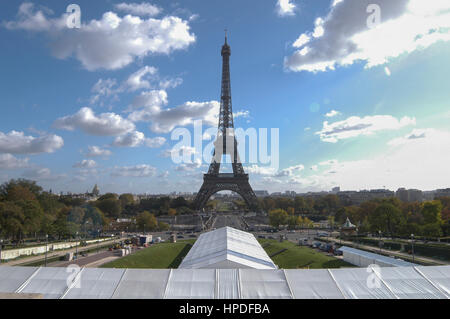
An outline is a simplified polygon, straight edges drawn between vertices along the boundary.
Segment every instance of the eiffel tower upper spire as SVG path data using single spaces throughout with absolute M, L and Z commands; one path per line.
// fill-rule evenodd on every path
M 227 31 L 225 31 L 225 42 L 222 48 L 221 52 L 222 58 L 222 74 L 221 97 L 221 104 L 219 118 L 219 123 L 218 127 L 221 132 L 225 133 L 227 128 L 234 128 L 234 124 L 232 110 L 231 90 L 230 73 L 230 61 L 231 49 L 227 42 Z

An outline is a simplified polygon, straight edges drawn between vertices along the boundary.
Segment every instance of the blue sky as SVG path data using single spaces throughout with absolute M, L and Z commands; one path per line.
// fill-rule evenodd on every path
M 196 192 L 209 163 L 176 164 L 167 155 L 177 142 L 171 140 L 172 129 L 184 127 L 192 131 L 194 120 L 202 119 L 205 128 L 216 125 L 220 92 L 221 66 L 220 48 L 227 27 L 231 49 L 231 82 L 236 128 L 279 128 L 279 169 L 274 169 L 259 163 L 244 163 L 254 189 L 310 191 L 327 190 L 336 185 L 344 189 L 396 188 L 401 187 L 428 189 L 449 187 L 450 135 L 450 93 L 448 77 L 450 73 L 450 5 L 445 1 L 435 0 L 425 5 L 419 0 L 377 0 L 378 8 L 368 10 L 369 0 L 225 1 L 151 1 L 147 2 L 97 1 L 76 1 L 81 10 L 81 28 L 68 29 L 66 9 L 71 2 L 59 1 L 37 1 L 30 3 L 15 0 L 2 3 L 0 13 L 0 90 L 2 115 L 0 119 L 0 181 L 21 177 L 37 180 L 42 185 L 55 191 L 85 192 L 97 183 L 102 191 L 145 193 L 180 191 Z

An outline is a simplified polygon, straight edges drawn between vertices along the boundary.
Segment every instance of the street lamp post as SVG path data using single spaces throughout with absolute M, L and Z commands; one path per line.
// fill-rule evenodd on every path
M 75 237 L 76 241 L 76 260 L 78 260 L 78 232 L 76 232 L 76 239 Z
M 3 239 L 1 239 L 0 242 L 0 265 L 2 261 L 1 257 L 2 253 Z
M 411 234 L 412 244 L 412 261 L 414 264 L 414 234 Z
M 46 234 L 46 243 L 45 258 L 45 268 L 47 265 L 47 259 L 48 243 L 48 234 Z
M 378 231 L 379 235 L 379 250 L 381 254 L 381 230 Z
M 99 253 L 99 249 L 100 235 L 100 231 L 98 228 L 97 231 L 98 236 L 96 237 L 98 237 L 97 244 L 97 253 Z

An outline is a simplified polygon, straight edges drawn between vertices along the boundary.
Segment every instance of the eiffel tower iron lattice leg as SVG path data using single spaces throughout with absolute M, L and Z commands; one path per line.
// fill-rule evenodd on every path
M 201 210 L 206 204 L 209 198 L 214 194 L 220 191 L 226 190 L 235 192 L 243 198 L 250 209 L 257 211 L 259 210 L 258 200 L 249 182 L 248 174 L 245 173 L 237 151 L 237 142 L 234 133 L 234 125 L 232 109 L 229 59 L 231 52 L 230 46 L 227 43 L 227 37 L 225 37 L 225 43 L 222 48 L 221 53 L 223 60 L 221 96 L 221 101 L 218 130 L 219 132 L 215 145 L 214 156 L 209 168 L 208 173 L 204 175 L 204 179 L 203 184 L 195 199 L 194 203 L 197 210 Z M 233 174 L 220 174 L 220 162 L 223 154 L 229 154 L 232 161 Z

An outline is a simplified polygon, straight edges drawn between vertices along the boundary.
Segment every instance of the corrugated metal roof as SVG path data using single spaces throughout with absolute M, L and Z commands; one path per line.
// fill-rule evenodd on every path
M 244 268 L 267 269 L 276 269 L 276 266 L 256 239 L 253 234 L 235 229 L 230 227 L 224 227 L 219 229 L 201 234 L 187 255 L 183 260 L 179 268 L 183 269 L 206 268 Z
M 417 265 L 406 261 L 385 256 L 353 248 L 345 246 L 342 246 L 339 250 L 348 254 L 359 256 L 371 261 L 371 263 L 375 264 L 378 262 L 384 265 L 389 266 L 408 267 L 415 266 Z
M 118 269 L 106 269 L 82 268 L 74 278 L 74 271 L 67 268 L 0 267 L 0 278 L 13 278 L 13 282 L 6 280 L 0 280 L 0 292 L 15 292 L 22 293 L 31 292 L 41 294 L 46 298 L 81 298 L 88 299 L 133 298 L 156 299 L 169 298 L 190 299 L 197 298 L 212 299 L 216 298 L 227 299 L 239 299 L 252 298 L 265 299 L 284 298 L 307 299 L 311 298 L 320 299 L 330 298 L 339 299 L 408 299 L 417 298 L 450 299 L 450 266 L 364 268 L 348 268 L 328 270 L 324 269 L 315 270 L 297 269 L 284 270 L 236 269 Z

